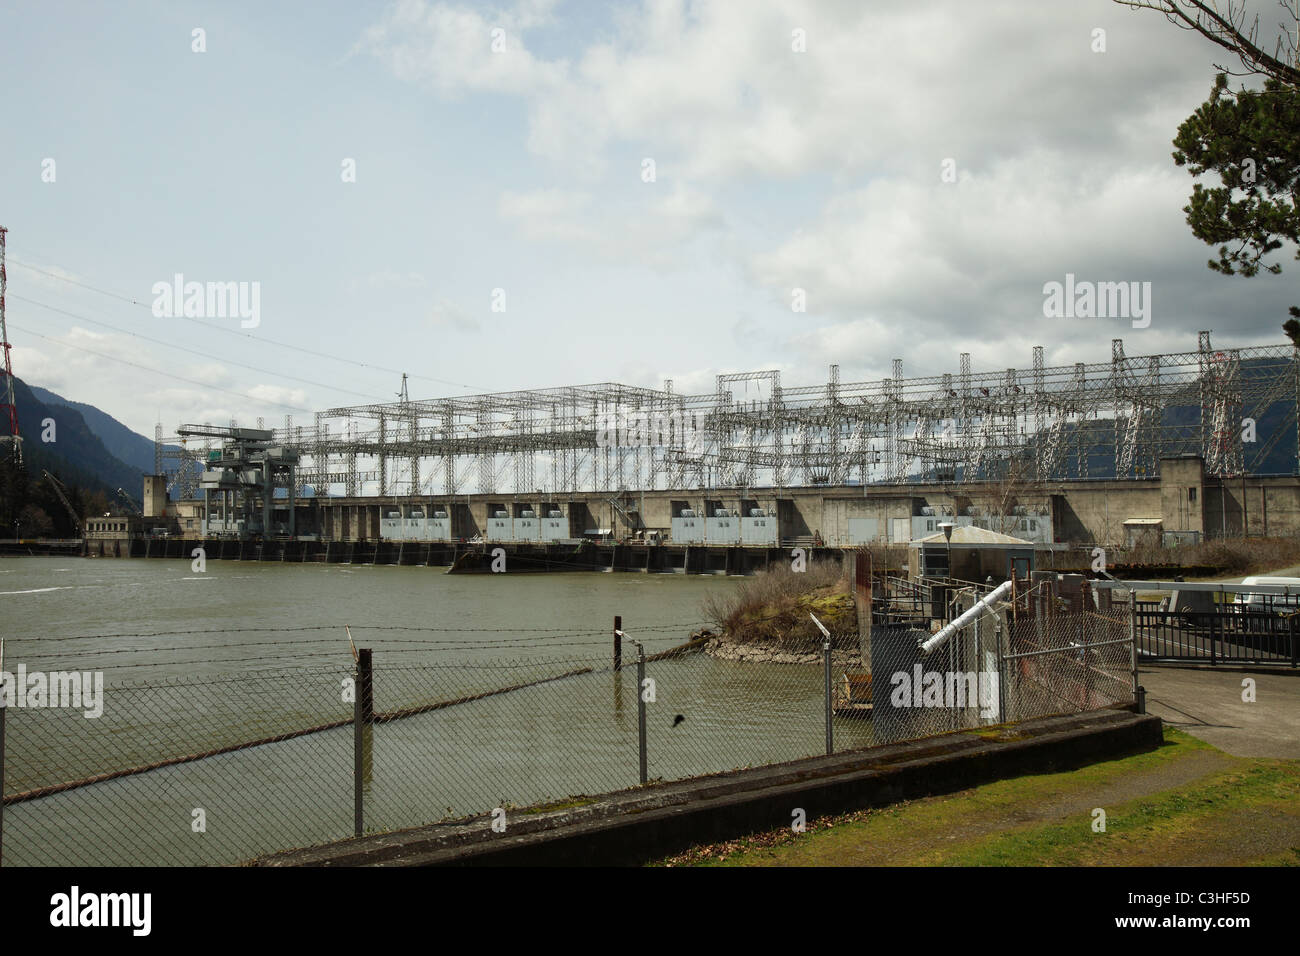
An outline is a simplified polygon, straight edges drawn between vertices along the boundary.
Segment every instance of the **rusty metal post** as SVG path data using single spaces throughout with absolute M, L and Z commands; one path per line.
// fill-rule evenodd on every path
M 358 650 L 358 669 L 359 673 L 358 700 L 361 706 L 361 722 L 366 725 L 373 724 L 374 717 L 372 649 L 362 649 Z
M 614 618 L 614 627 L 613 636 L 614 640 L 613 649 L 613 668 L 615 672 L 621 671 L 622 659 L 622 621 L 621 616 L 617 615 Z

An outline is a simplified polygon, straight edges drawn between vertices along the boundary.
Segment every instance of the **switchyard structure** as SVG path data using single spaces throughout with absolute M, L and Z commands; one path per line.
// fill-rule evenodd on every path
M 1130 356 L 1115 338 L 1110 361 L 1047 367 L 1042 346 L 1033 347 L 1031 365 L 994 372 L 973 372 L 969 353 L 961 353 L 957 372 L 904 379 L 901 360 L 894 360 L 891 377 L 868 382 L 841 383 L 837 364 L 823 385 L 787 387 L 777 370 L 718 375 L 711 394 L 677 394 L 670 380 L 660 390 L 607 383 L 332 408 L 315 414 L 312 425 L 295 425 L 289 417 L 269 441 L 298 455 L 295 492 L 300 496 L 446 496 L 501 493 L 550 501 L 571 494 L 709 488 L 779 488 L 812 486 L 966 484 L 1014 479 L 1039 482 L 1155 478 L 1162 458 L 1198 455 L 1210 476 L 1299 474 L 1300 361 L 1292 344 L 1218 349 L 1202 331 L 1195 351 Z M 178 454 L 158 435 L 157 468 L 188 498 L 198 484 L 193 463 L 211 452 L 211 436 L 190 429 Z M 1271 468 L 1283 448 L 1286 468 Z M 1255 427 L 1268 416 L 1270 428 Z

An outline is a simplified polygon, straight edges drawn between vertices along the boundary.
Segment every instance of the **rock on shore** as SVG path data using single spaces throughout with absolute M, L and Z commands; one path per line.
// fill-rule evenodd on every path
M 714 637 L 706 642 L 703 647 L 704 652 L 719 659 L 763 663 L 790 664 L 821 664 L 823 652 L 819 649 L 804 651 L 775 643 L 759 641 L 739 643 L 723 637 Z M 836 668 L 861 668 L 862 664 L 858 650 L 832 649 L 832 666 Z

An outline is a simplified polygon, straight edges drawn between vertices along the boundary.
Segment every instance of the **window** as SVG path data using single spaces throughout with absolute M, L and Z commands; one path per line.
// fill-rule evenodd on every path
M 931 532 L 935 531 L 935 521 L 931 520 L 927 522 L 926 530 Z
M 1036 519 L 1031 519 L 1029 522 L 1029 527 L 1030 531 L 1038 531 Z
M 1190 503 L 1195 503 L 1197 499 L 1197 489 L 1193 487 L 1189 488 L 1189 492 L 1188 499 Z

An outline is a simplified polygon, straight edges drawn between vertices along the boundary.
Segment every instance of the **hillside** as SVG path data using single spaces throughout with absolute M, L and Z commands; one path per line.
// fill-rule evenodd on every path
M 25 462 L 32 481 L 39 480 L 42 470 L 48 470 L 66 483 L 91 491 L 103 491 L 111 497 L 120 486 L 139 504 L 142 496 L 142 476 L 145 470 L 127 463 L 115 456 L 89 425 L 80 410 L 72 405 L 46 404 L 20 378 L 13 381 Z M 54 442 L 42 442 L 43 421 L 53 419 L 55 425 Z
M 38 386 L 30 386 L 31 393 L 48 408 L 61 406 L 78 412 L 91 432 L 100 439 L 107 451 L 118 460 L 143 473 L 152 473 L 154 466 L 154 444 L 152 440 L 135 432 L 110 415 L 92 405 L 71 400 Z

